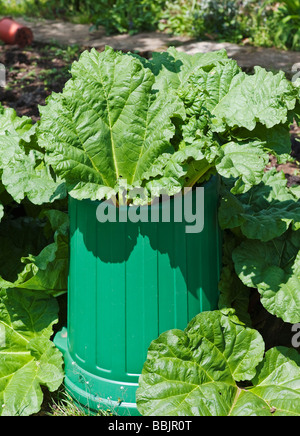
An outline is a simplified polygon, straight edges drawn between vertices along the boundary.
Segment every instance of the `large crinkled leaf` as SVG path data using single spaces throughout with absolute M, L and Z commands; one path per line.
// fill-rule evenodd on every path
M 142 415 L 151 416 L 203 416 L 207 415 L 212 416 L 227 415 L 236 395 L 236 387 L 227 364 L 220 359 L 218 351 L 205 342 L 194 350 L 189 347 L 189 341 L 184 332 L 176 330 L 165 333 L 152 343 L 148 352 L 148 360 L 144 365 L 136 396 L 138 410 Z
M 173 92 L 163 93 L 152 89 L 155 78 L 150 69 L 144 67 L 140 60 L 132 56 L 121 54 L 108 48 L 101 54 L 95 50 L 83 53 L 79 61 L 72 66 L 72 78 L 67 84 L 62 94 L 53 95 L 41 111 L 42 118 L 39 130 L 39 143 L 49 152 L 49 160 L 57 173 L 66 180 L 71 195 L 80 198 L 100 199 L 113 195 L 116 185 L 120 179 L 124 179 L 130 185 L 140 180 L 145 172 L 149 170 L 154 160 L 170 147 L 170 140 L 175 132 L 175 127 L 171 121 L 171 117 L 185 117 L 184 105 Z
M 215 142 L 208 138 L 203 138 L 193 143 L 193 145 L 184 145 L 177 151 L 172 154 L 164 153 L 155 160 L 150 170 L 144 173 L 145 186 L 153 196 L 163 193 L 167 195 L 173 195 L 177 193 L 184 187 L 192 187 L 198 182 L 202 181 L 211 176 L 210 170 L 214 170 L 215 165 L 223 156 L 222 148 Z
M 232 138 L 231 144 L 236 143 L 244 147 L 249 146 L 249 150 L 247 158 L 248 164 L 244 171 L 244 178 L 249 179 L 240 186 L 241 178 L 241 168 L 236 165 L 232 171 L 231 177 L 239 177 L 234 193 L 240 193 L 247 190 L 249 186 L 259 182 L 262 175 L 262 165 L 257 163 L 258 155 L 261 155 L 260 163 L 266 162 L 268 151 L 276 155 L 278 159 L 284 160 L 291 150 L 289 126 L 293 121 L 293 111 L 297 98 L 297 92 L 283 74 L 274 75 L 258 67 L 253 76 L 249 76 L 242 72 L 234 60 L 215 58 L 214 62 L 205 64 L 201 62 L 201 55 L 197 60 L 186 59 L 187 68 L 183 62 L 182 69 L 187 72 L 178 84 L 174 78 L 170 82 L 174 88 L 175 84 L 177 91 L 184 103 L 187 114 L 191 117 L 182 127 L 184 140 L 187 140 L 186 130 L 191 134 L 190 143 L 194 142 L 199 132 L 203 135 L 208 128 L 225 135 L 221 140 L 226 142 L 226 134 L 229 142 Z M 169 77 L 171 73 L 166 70 L 171 67 L 166 60 L 166 65 L 162 65 L 157 77 L 165 75 Z M 223 163 L 216 168 L 221 173 L 223 169 Z M 192 121 L 195 129 L 188 128 Z M 203 118 L 207 118 L 207 122 L 203 124 Z M 244 104 L 244 108 L 235 107 Z M 241 156 L 245 153 L 241 149 Z M 171 72 L 173 77 L 176 72 Z M 176 74 L 182 76 L 182 72 Z M 252 177 L 255 172 L 256 178 Z M 223 162 L 227 163 L 227 158 Z M 249 178 L 249 169 L 251 174 Z
M 0 291 L 0 416 L 26 416 L 39 412 L 43 398 L 41 385 L 48 387 L 51 392 L 59 388 L 63 380 L 62 366 L 63 362 L 61 353 L 56 349 L 50 339 L 53 324 L 57 322 L 58 306 L 55 299 L 37 291 L 9 289 Z
M 62 181 L 58 183 L 54 181 L 51 175 L 50 170 L 41 159 L 41 154 L 33 150 L 27 155 L 21 150 L 16 150 L 13 157 L 9 160 L 3 156 L 1 160 L 2 171 L 2 182 L 5 186 L 8 193 L 12 196 L 15 201 L 19 202 L 26 197 L 33 203 L 40 205 L 44 203 L 51 202 L 65 197 L 66 193 L 64 185 Z
M 36 125 L 32 126 L 32 119 L 26 116 L 18 117 L 16 111 L 11 108 L 5 108 L 1 106 L 0 109 L 0 136 L 5 135 L 6 132 L 12 132 L 16 133 L 21 137 L 27 142 L 29 142 L 34 130 L 36 129 Z
M 242 72 L 235 61 L 224 56 L 222 52 L 195 55 L 179 54 L 174 49 L 164 54 L 157 54 L 153 59 L 154 66 L 153 71 L 158 75 L 158 79 L 167 78 L 168 85 L 176 89 L 183 100 L 188 113 L 199 113 L 203 107 L 211 113 L 213 129 L 221 132 L 229 128 L 233 137 L 240 140 L 255 139 L 266 141 L 269 147 L 280 154 L 288 153 L 288 124 L 293 122 L 292 112 L 297 102 L 297 89 L 285 77 L 284 73 L 273 74 L 260 67 L 256 67 L 254 76 Z M 275 125 L 276 137 L 271 129 Z
M 230 135 L 238 140 L 230 141 L 223 146 L 224 157 L 213 162 L 213 165 L 222 176 L 236 179 L 236 184 L 232 190 L 234 194 L 245 192 L 252 186 L 260 182 L 265 167 L 268 162 L 268 151 L 275 149 L 278 155 L 288 153 L 287 139 L 289 135 L 288 119 L 296 101 L 295 90 L 281 75 L 276 76 L 270 75 L 264 70 L 257 69 L 256 75 L 250 77 L 243 73 L 235 61 L 219 57 L 220 53 L 210 54 L 210 62 L 203 62 L 204 58 L 200 55 L 195 57 L 187 55 L 180 58 L 173 49 L 170 53 L 155 55 L 153 70 L 160 84 L 165 77 L 167 84 L 176 89 L 184 104 L 188 117 L 182 128 L 183 139 L 187 143 L 192 145 L 197 144 L 197 139 L 209 134 L 211 128 L 218 131 L 223 122 L 218 114 L 230 95 L 235 92 L 235 98 L 239 101 L 238 92 L 243 93 L 243 84 L 246 80 L 245 87 L 250 99 L 254 104 L 253 110 L 244 109 L 243 114 L 247 121 L 239 127 L 234 123 L 227 122 L 223 127 L 230 140 Z M 286 115 L 285 124 L 275 125 L 282 137 L 271 137 L 270 130 L 264 124 L 264 120 L 256 117 L 258 110 L 259 100 L 255 93 L 263 95 L 262 102 L 274 106 L 282 107 Z M 273 92 L 273 85 L 277 89 L 278 95 Z M 285 145 L 281 144 L 284 136 Z M 272 81 L 268 85 L 264 81 Z M 284 123 L 282 118 L 278 123 Z M 249 81 L 254 83 L 250 86 Z M 255 126 L 255 131 L 251 132 Z
M 137 393 L 137 403 L 139 411 L 144 415 L 168 415 L 185 416 L 198 415 L 221 416 L 228 415 L 237 393 L 235 378 L 245 380 L 253 377 L 255 373 L 255 367 L 263 359 L 264 345 L 262 338 L 257 331 L 246 328 L 216 310 L 215 312 L 205 312 L 195 317 L 184 331 L 172 330 L 164 333 L 156 340 L 152 342 L 148 352 L 148 357 L 142 372 Z
M 246 192 L 254 185 L 258 184 L 261 180 L 263 176 L 263 171 L 269 160 L 268 154 L 264 152 L 262 143 L 255 142 L 246 144 L 240 144 L 233 142 L 231 142 L 223 146 L 224 157 L 216 164 L 216 168 L 220 175 L 226 178 L 231 178 L 236 179 L 235 184 L 231 191 L 235 194 L 240 194 Z
M 300 398 L 300 358 L 296 351 L 283 348 L 273 348 L 264 355 L 264 343 L 257 331 L 242 326 L 232 315 L 228 317 L 218 312 L 205 312 L 196 316 L 184 331 L 172 330 L 164 333 L 156 340 L 151 343 L 140 379 L 137 394 L 137 405 L 141 415 L 165 416 L 299 416 Z M 242 373 L 248 376 L 242 387 L 235 383 Z
M 287 181 L 283 172 L 277 172 L 275 168 L 264 174 L 262 181 L 259 185 L 253 186 L 251 190 L 240 196 L 234 196 L 228 192 L 224 194 L 219 210 L 219 220 L 220 224 L 223 229 L 234 229 L 239 228 L 246 237 L 250 239 L 257 239 L 266 242 L 282 235 L 290 226 L 294 230 L 300 229 L 300 206 L 299 201 L 293 190 L 287 187 Z
M 152 71 L 156 77 L 155 86 L 156 89 L 167 89 L 172 88 L 176 90 L 182 86 L 184 87 L 194 72 L 200 68 L 208 68 L 220 63 L 225 66 L 230 60 L 225 50 L 215 51 L 217 52 L 199 53 L 192 55 L 177 51 L 174 47 L 170 47 L 166 52 L 158 53 L 160 52 L 154 52 L 151 62 L 146 62 L 146 64 Z
M 261 68 L 257 67 L 253 76 L 243 74 L 235 61 L 222 56 L 222 52 L 195 55 L 179 54 L 173 49 L 164 54 L 158 53 L 153 58 L 152 69 L 157 76 L 157 80 L 160 84 L 164 78 L 167 84 L 177 90 L 185 105 L 187 113 L 199 115 L 203 109 L 210 112 L 213 130 L 222 131 L 230 128 L 230 135 L 240 141 L 250 140 L 248 141 L 258 140 L 266 143 L 266 148 L 271 150 L 277 156 L 289 154 L 291 149 L 289 133 L 289 126 L 293 121 L 293 111 L 297 98 L 297 91 L 290 82 L 286 80 L 283 73 L 274 75 Z
M 185 331 L 189 338 L 191 347 L 195 347 L 198 343 L 199 335 L 215 347 L 226 361 L 230 369 L 231 375 L 235 381 L 250 380 L 255 376 L 255 368 L 262 359 L 264 351 L 264 344 L 261 336 L 256 330 L 247 328 L 242 325 L 236 317 L 232 315 L 233 310 L 228 310 L 223 313 L 220 311 L 205 312 L 194 318 L 188 325 Z
M 258 122 L 270 129 L 278 124 L 285 124 L 288 120 L 289 111 L 294 110 L 297 99 L 297 91 L 289 81 L 285 77 L 284 73 L 273 74 L 260 67 L 255 67 L 255 75 L 249 75 L 240 72 L 240 77 L 231 87 L 229 91 L 216 106 L 211 112 L 215 118 L 214 123 L 217 131 L 224 131 L 227 126 L 232 127 L 242 127 L 251 130 L 255 129 Z
M 189 76 L 187 82 L 183 82 L 181 86 L 178 89 L 178 93 L 184 102 L 188 114 L 191 115 L 200 114 L 204 107 L 212 116 L 212 123 L 214 123 L 214 117 L 213 112 L 216 108 L 230 91 L 230 90 L 240 79 L 241 70 L 235 61 L 229 59 L 225 62 L 216 62 L 213 64 L 206 66 L 198 65 Z
M 64 185 L 61 180 L 54 180 L 49 167 L 45 164 L 44 155 L 39 149 L 36 142 L 36 125 L 33 125 L 31 119 L 27 117 L 18 117 L 13 109 L 5 109 L 0 117 L 0 169 L 2 173 L 2 182 L 8 193 L 12 196 L 15 201 L 19 202 L 26 197 L 34 204 L 41 204 L 54 201 L 65 197 L 66 193 Z
M 300 416 L 300 357 L 296 350 L 281 347 L 268 350 L 263 361 L 259 364 L 256 375 L 252 382 L 254 386 L 244 390 L 239 390 L 235 403 L 230 414 L 232 416 Z
M 268 128 L 264 125 L 257 123 L 255 129 L 250 131 L 245 128 L 241 128 L 233 129 L 231 132 L 232 137 L 236 140 L 243 141 L 248 140 L 252 141 L 256 139 L 265 142 L 265 148 L 272 154 L 276 156 L 278 163 L 284 163 L 291 154 L 291 146 L 290 125 L 293 119 L 291 117 L 291 120 L 284 124 L 278 124 L 271 128 Z
M 261 295 L 261 301 L 264 307 L 271 313 L 289 323 L 300 323 L 300 230 L 294 232 L 290 229 L 280 237 L 267 242 L 262 242 L 255 240 L 246 240 L 238 247 L 233 251 L 233 259 L 236 271 L 240 278 L 246 286 L 257 288 Z

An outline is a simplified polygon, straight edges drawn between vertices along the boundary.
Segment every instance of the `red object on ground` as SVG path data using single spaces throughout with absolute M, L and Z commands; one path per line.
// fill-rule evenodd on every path
M 31 29 L 27 27 L 20 24 L 14 20 L 10 18 L 4 18 L 0 20 L 0 38 L 4 43 L 8 44 L 17 45 L 20 47 L 24 47 L 31 44 L 33 40 L 33 34 Z

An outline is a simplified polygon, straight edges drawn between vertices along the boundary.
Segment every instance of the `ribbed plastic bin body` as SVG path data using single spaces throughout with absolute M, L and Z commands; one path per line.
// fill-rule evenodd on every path
M 187 221 L 175 222 L 170 200 L 170 222 L 119 222 L 119 209 L 116 214 L 117 222 L 100 223 L 96 218 L 99 202 L 81 201 L 70 198 L 69 209 L 71 232 L 70 263 L 68 299 L 68 327 L 56 336 L 55 342 L 65 355 L 65 385 L 78 402 L 92 410 L 106 407 L 120 415 L 137 415 L 135 395 L 138 384 L 138 379 L 145 361 L 150 343 L 166 330 L 174 328 L 184 329 L 189 321 L 199 312 L 217 309 L 218 287 L 221 259 L 221 241 L 217 218 L 218 196 L 218 179 L 214 178 L 204 186 L 204 230 L 199 233 L 187 233 Z

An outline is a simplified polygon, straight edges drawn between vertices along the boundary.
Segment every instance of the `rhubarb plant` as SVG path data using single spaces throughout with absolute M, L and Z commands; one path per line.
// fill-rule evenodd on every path
M 43 398 L 41 386 L 45 386 L 51 391 L 56 391 L 63 381 L 63 374 L 61 353 L 56 349 L 50 339 L 53 332 L 52 327 L 57 321 L 58 307 L 55 299 L 40 291 L 34 291 L 14 289 L 0 290 L 0 416 L 25 416 L 39 412 Z
M 41 122 L 38 128 L 38 145 L 45 150 L 47 161 L 53 168 L 57 176 L 65 180 L 69 194 L 75 198 L 98 200 L 118 196 L 121 187 L 125 182 L 128 187 L 140 187 L 145 189 L 145 202 L 163 192 L 170 195 L 177 193 L 184 187 L 191 187 L 202 183 L 215 173 L 235 181 L 232 193 L 243 193 L 261 181 L 264 168 L 268 161 L 268 151 L 273 153 L 282 160 L 289 150 L 289 126 L 293 119 L 298 97 L 298 89 L 285 78 L 283 73 L 276 74 L 257 68 L 254 75 L 248 75 L 241 71 L 236 62 L 228 58 L 225 51 L 192 56 L 170 49 L 165 53 L 155 54 L 149 62 L 136 55 L 124 54 L 108 47 L 101 54 L 95 50 L 83 53 L 79 61 L 74 63 L 71 70 L 72 77 L 67 83 L 62 93 L 50 96 L 45 107 L 41 107 Z
M 231 260 L 234 271 L 244 285 L 249 288 L 257 288 L 261 296 L 261 302 L 268 311 L 287 322 L 294 324 L 300 322 L 300 278 L 299 274 L 300 268 L 300 206 L 299 199 L 292 188 L 288 187 L 284 173 L 272 169 L 264 174 L 262 182 L 245 194 L 238 196 L 233 196 L 229 191 L 224 191 L 219 211 L 219 221 L 222 228 L 234 235 L 235 243 L 232 247 Z
M 43 150 L 37 145 L 36 126 L 29 117 L 18 117 L 14 109 L 5 109 L 0 106 L 0 242 L 1 246 L 0 263 L 0 416 L 26 416 L 39 412 L 43 399 L 42 385 L 52 391 L 56 391 L 64 379 L 62 354 L 55 348 L 52 341 L 53 327 L 58 321 L 59 306 L 55 297 L 67 291 L 68 252 L 68 218 L 65 200 L 66 191 L 64 182 L 56 177 L 52 170 L 46 162 Z
M 42 400 L 41 385 L 55 391 L 62 381 L 62 357 L 50 340 L 58 315 L 57 297 L 67 291 L 68 259 L 68 233 L 67 194 L 77 199 L 103 200 L 111 197 L 116 204 L 148 204 L 160 194 L 174 195 L 186 188 L 200 186 L 214 175 L 219 176 L 222 184 L 219 221 L 224 232 L 223 265 L 219 287 L 220 293 L 219 311 L 203 313 L 194 318 L 184 331 L 170 330 L 152 342 L 141 377 L 137 397 L 138 408 L 143 415 L 298 415 L 300 406 L 300 363 L 296 350 L 284 348 L 266 350 L 261 334 L 252 327 L 248 309 L 250 289 L 258 289 L 265 310 L 289 323 L 300 323 L 299 273 L 300 233 L 299 188 L 287 186 L 284 174 L 266 170 L 270 153 L 283 163 L 291 153 L 290 125 L 299 115 L 299 83 L 288 81 L 282 72 L 276 74 L 257 67 L 253 74 L 247 74 L 223 51 L 190 56 L 172 48 L 147 60 L 135 54 L 116 52 L 108 46 L 103 52 L 87 51 L 72 66 L 70 79 L 61 93 L 53 93 L 40 109 L 41 119 L 35 124 L 29 117 L 18 117 L 13 110 L 0 107 L 0 339 L 0 415 L 28 415 L 38 411 Z M 144 196 L 139 193 L 129 188 L 143 188 Z

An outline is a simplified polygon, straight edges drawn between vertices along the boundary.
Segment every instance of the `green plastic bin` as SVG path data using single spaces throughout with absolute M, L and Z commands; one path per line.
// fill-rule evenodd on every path
M 213 177 L 204 187 L 204 230 L 199 233 L 186 233 L 186 221 L 175 222 L 172 206 L 173 198 L 170 202 L 170 222 L 130 222 L 118 222 L 119 212 L 117 208 L 117 222 L 100 223 L 96 218 L 97 208 L 100 202 L 82 201 L 70 198 L 69 204 L 70 226 L 70 261 L 68 303 L 68 327 L 57 334 L 54 342 L 63 353 L 65 362 L 65 386 L 72 396 L 83 406 L 93 412 L 100 408 L 109 409 L 119 415 L 138 415 L 135 398 L 138 381 L 151 342 L 163 332 L 173 328 L 184 329 L 189 321 L 199 312 L 217 309 L 218 285 L 221 263 L 221 236 L 217 219 L 218 197 L 218 177 Z M 161 204 L 152 207 L 161 208 Z

